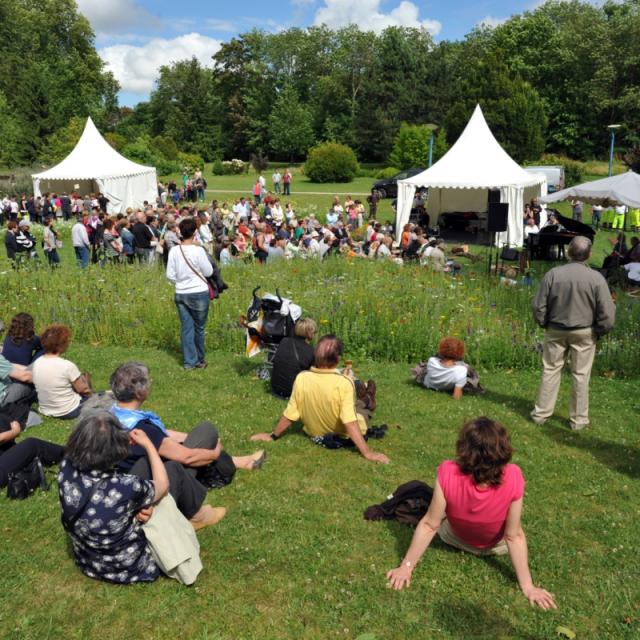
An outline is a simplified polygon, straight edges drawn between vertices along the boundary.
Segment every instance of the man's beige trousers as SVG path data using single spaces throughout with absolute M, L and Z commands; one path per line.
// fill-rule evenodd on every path
M 546 329 L 543 350 L 543 374 L 534 409 L 531 415 L 533 420 L 541 423 L 553 414 L 560 385 L 561 375 L 567 354 L 569 352 L 572 381 L 572 389 L 569 410 L 570 425 L 572 429 L 579 429 L 589 424 L 589 381 L 596 348 L 596 337 L 591 328 L 570 330 Z

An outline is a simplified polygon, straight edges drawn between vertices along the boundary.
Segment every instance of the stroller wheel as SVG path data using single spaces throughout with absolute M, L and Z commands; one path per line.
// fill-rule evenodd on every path
M 265 366 L 264 366 L 259 369 L 258 374 L 258 378 L 261 380 L 267 381 L 271 379 L 271 374 L 270 369 Z

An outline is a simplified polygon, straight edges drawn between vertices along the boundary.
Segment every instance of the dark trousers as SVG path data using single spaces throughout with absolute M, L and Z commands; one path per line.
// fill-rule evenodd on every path
M 48 466 L 59 463 L 63 456 L 65 450 L 62 446 L 35 438 L 28 438 L 18 443 L 12 442 L 6 444 L 0 448 L 0 487 L 4 487 L 7 483 L 9 474 L 19 470 L 28 465 L 37 455 L 44 466 Z
M 7 392 L 0 408 L 0 413 L 11 421 L 18 421 L 23 429 L 26 425 L 29 412 L 33 403 L 37 401 L 37 395 L 34 386 L 30 384 L 19 382 L 12 382 L 9 386 Z
M 206 496 L 207 490 L 197 479 L 198 468 L 186 467 L 176 461 L 165 461 L 165 466 L 169 479 L 170 486 L 169 490 L 179 509 L 188 519 L 192 518 L 201 507 Z M 217 430 L 211 423 L 205 421 L 194 428 L 183 442 L 183 446 L 190 448 L 198 448 L 215 449 L 219 438 Z M 151 472 L 147 456 L 141 458 L 135 463 L 130 472 L 132 474 L 145 479 L 151 479 Z M 211 464 L 234 465 L 229 455 L 223 452 L 218 460 Z

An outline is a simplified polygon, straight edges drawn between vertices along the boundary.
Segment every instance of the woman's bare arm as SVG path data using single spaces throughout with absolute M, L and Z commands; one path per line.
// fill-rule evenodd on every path
M 523 503 L 523 499 L 521 498 L 511 504 L 507 517 L 504 536 L 520 588 L 531 604 L 536 605 L 544 609 L 557 608 L 553 595 L 545 590 L 534 586 L 528 564 L 528 552 L 526 538 L 521 525 L 521 518 Z
M 446 499 L 437 479 L 436 482 L 433 497 L 428 510 L 417 526 L 409 548 L 399 567 L 388 572 L 386 576 L 392 588 L 399 590 L 410 585 L 413 570 L 430 544 L 445 516 L 446 508 Z

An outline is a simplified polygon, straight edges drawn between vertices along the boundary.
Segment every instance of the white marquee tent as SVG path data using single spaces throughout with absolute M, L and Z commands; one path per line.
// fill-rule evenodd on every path
M 488 126 L 479 105 L 477 105 L 472 117 L 456 142 L 446 154 L 430 168 L 415 176 L 398 182 L 398 195 L 396 219 L 396 231 L 399 235 L 409 219 L 416 188 L 428 188 L 427 212 L 434 223 L 443 212 L 474 212 L 482 214 L 487 212 L 488 190 L 500 190 L 500 202 L 509 204 L 508 230 L 497 235 L 498 246 L 506 245 L 514 247 L 523 245 L 523 218 L 524 202 L 547 194 L 546 178 L 541 174 L 530 174 L 518 165 L 498 143 Z
M 632 208 L 640 208 L 640 175 L 630 170 L 625 173 L 578 185 L 547 195 L 541 202 L 550 203 L 577 198 L 592 204 L 623 204 Z
M 41 173 L 32 175 L 35 197 L 47 192 L 58 193 L 75 191 L 83 195 L 100 192 L 109 199 L 108 213 L 122 213 L 129 207 L 142 207 L 144 202 L 155 203 L 157 195 L 157 178 L 155 168 L 141 165 L 126 159 L 107 143 L 97 129 L 92 120 L 88 118 L 82 135 L 73 151 L 57 165 Z

